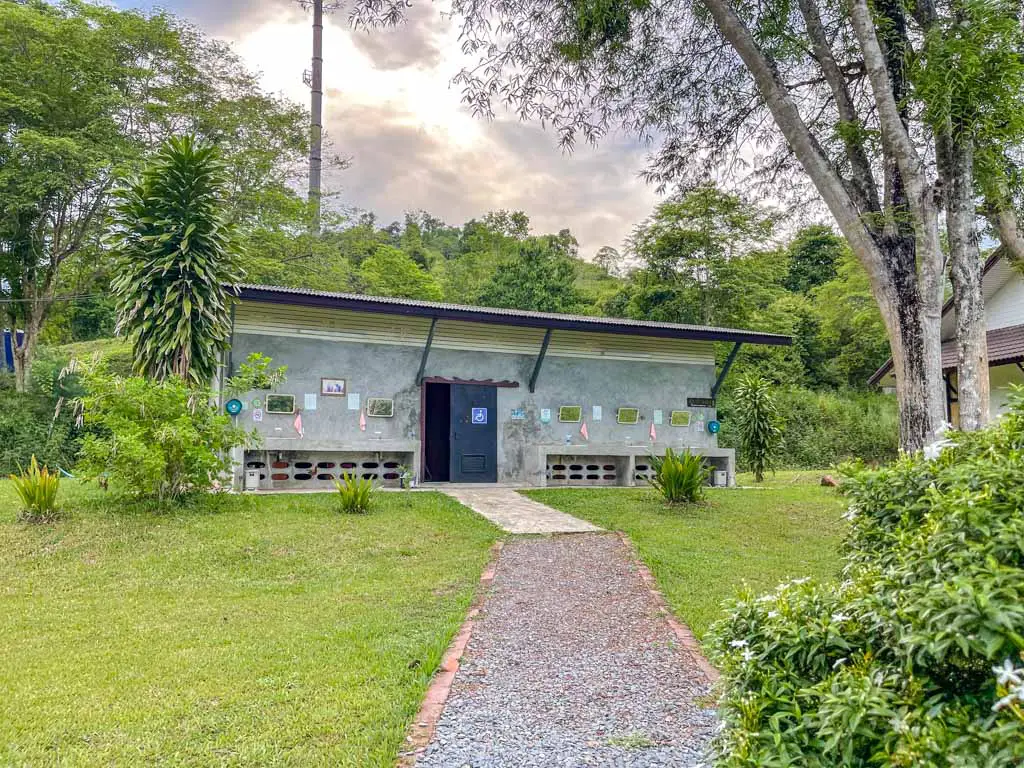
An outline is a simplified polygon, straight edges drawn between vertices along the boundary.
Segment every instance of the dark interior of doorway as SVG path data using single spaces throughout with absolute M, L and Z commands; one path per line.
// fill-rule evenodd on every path
M 424 482 L 449 482 L 450 476 L 451 389 L 451 385 L 446 383 L 426 383 L 424 397 Z

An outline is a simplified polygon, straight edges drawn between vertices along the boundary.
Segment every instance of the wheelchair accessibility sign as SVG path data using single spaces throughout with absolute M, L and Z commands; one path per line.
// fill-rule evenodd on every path
M 488 421 L 488 408 L 477 408 L 475 407 L 471 409 L 471 423 L 477 425 L 486 425 Z

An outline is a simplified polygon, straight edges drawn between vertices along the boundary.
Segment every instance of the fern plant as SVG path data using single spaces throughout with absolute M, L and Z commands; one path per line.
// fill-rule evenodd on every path
M 765 471 L 772 469 L 774 457 L 780 445 L 782 434 L 779 424 L 778 409 L 771 391 L 771 383 L 766 379 L 756 374 L 748 374 L 739 381 L 734 394 L 734 400 L 739 431 L 741 452 L 749 469 L 754 473 L 756 483 L 763 482 Z
M 52 472 L 45 466 L 40 467 L 34 454 L 27 470 L 21 469 L 20 473 L 9 475 L 21 504 L 19 519 L 30 522 L 43 522 L 55 519 L 59 511 L 56 502 L 59 490 L 60 478 L 59 472 Z
M 344 473 L 341 481 L 337 480 L 333 481 L 340 496 L 341 512 L 348 514 L 364 514 L 369 512 L 374 499 L 376 488 L 372 478 L 362 478 L 354 474 Z
M 703 498 L 711 470 L 706 466 L 702 457 L 692 454 L 688 449 L 682 453 L 676 453 L 669 447 L 664 457 L 651 456 L 650 461 L 654 473 L 650 480 L 651 485 L 660 492 L 669 503 L 695 502 Z

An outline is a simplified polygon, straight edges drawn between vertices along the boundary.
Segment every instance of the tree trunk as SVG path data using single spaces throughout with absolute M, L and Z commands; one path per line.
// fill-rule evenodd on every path
M 959 427 L 969 432 L 984 427 L 989 421 L 990 391 L 984 298 L 982 292 L 982 266 L 975 223 L 975 209 L 973 193 L 973 147 L 970 139 L 962 136 L 944 141 L 946 158 L 948 198 L 946 223 L 949 243 L 954 307 L 956 315 Z
M 944 383 L 941 372 L 941 298 L 925 293 L 916 273 L 916 244 L 914 238 L 894 236 L 882 239 L 878 246 L 886 256 L 892 281 L 878 288 L 871 284 L 886 327 L 892 354 L 899 414 L 901 451 L 911 453 L 918 450 L 933 440 L 946 416 Z
M 38 338 L 49 304 L 48 302 L 34 302 L 29 304 L 25 312 L 25 321 L 23 330 L 23 339 L 21 344 L 17 344 L 17 328 L 12 328 L 12 336 L 15 370 L 15 387 L 17 392 L 22 393 L 27 392 L 31 383 L 31 367 Z
M 923 169 L 901 119 L 870 18 L 866 13 L 860 22 L 870 33 L 872 48 L 873 85 L 883 89 L 874 98 L 884 119 L 884 145 L 909 179 L 907 184 L 914 206 L 914 238 L 908 240 L 902 233 L 870 231 L 849 192 L 800 114 L 799 109 L 783 83 L 774 62 L 763 51 L 728 0 L 702 0 L 721 33 L 743 60 L 780 131 L 835 219 L 853 251 L 870 277 L 872 290 L 886 323 L 893 356 L 900 412 L 900 440 L 903 451 L 914 452 L 932 440 L 945 418 L 945 395 L 941 369 L 942 252 L 939 246 L 937 215 Z

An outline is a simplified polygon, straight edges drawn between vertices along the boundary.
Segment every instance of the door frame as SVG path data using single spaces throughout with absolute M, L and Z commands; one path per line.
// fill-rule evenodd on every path
M 520 388 L 520 382 L 512 380 L 502 380 L 498 381 L 491 379 L 482 380 L 435 376 L 421 378 L 420 387 L 420 411 L 419 415 L 420 457 L 420 472 L 416 482 L 424 482 L 423 477 L 426 465 L 426 388 L 428 384 L 441 384 L 479 386 L 489 386 L 497 389 L 506 388 Z

